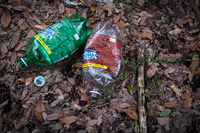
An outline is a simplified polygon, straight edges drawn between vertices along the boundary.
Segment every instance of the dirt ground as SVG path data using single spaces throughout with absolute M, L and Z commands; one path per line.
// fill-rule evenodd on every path
M 147 128 L 148 133 L 200 133 L 200 76 L 199 60 L 200 52 L 200 2 L 196 0 L 115 0 L 111 2 L 83 0 L 78 1 L 60 0 L 1 0 L 0 5 L 1 22 L 0 31 L 0 122 L 0 132 L 47 133 L 76 133 L 121 132 L 126 133 L 139 132 L 138 99 L 138 66 L 144 63 L 145 69 L 144 91 Z M 16 61 L 25 56 L 25 48 L 29 39 L 49 26 L 70 15 L 75 13 L 79 13 L 88 20 L 87 26 L 93 28 L 97 22 L 110 20 L 114 24 L 119 25 L 123 30 L 123 34 L 122 65 L 118 76 L 115 81 L 109 88 L 105 88 L 101 90 L 99 99 L 95 100 L 90 98 L 84 91 L 82 68 L 84 45 L 79 49 L 70 57 L 50 66 L 38 66 L 30 65 L 25 68 L 20 68 Z M 45 79 L 45 85 L 42 87 L 36 87 L 32 81 L 37 75 L 42 75 Z M 139 57 L 141 48 L 145 49 L 145 57 Z

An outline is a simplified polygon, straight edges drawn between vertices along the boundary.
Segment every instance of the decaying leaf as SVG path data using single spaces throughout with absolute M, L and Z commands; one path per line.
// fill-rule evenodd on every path
M 14 48 L 18 43 L 19 41 L 19 37 L 17 36 L 13 38 L 10 42 L 8 48 L 10 50 Z
M 43 103 L 41 99 L 39 99 L 36 104 L 35 111 L 38 111 L 40 113 L 46 110 L 45 109 L 45 108 Z
M 9 8 L 4 8 L 1 16 L 1 26 L 5 28 L 7 28 L 11 21 L 11 18 L 10 13 L 8 9 Z
M 51 103 L 51 107 L 53 107 L 57 105 L 60 101 L 58 98 L 57 100 L 55 100 Z
M 143 6 L 143 5 L 145 1 L 146 0 L 138 0 L 138 4 L 141 6 Z
M 0 104 L 0 108 L 5 107 L 3 106 L 7 105 L 9 100 L 7 100 L 5 101 Z
M 49 25 L 43 24 L 45 25 L 35 25 L 36 28 L 42 30 L 46 29 Z
M 30 77 L 26 79 L 25 84 L 26 86 L 30 84 L 32 81 L 33 83 L 33 77 Z
M 133 119 L 136 120 L 138 120 L 138 115 L 135 110 L 129 109 L 124 109 L 123 112 L 124 112 L 128 115 Z
M 27 111 L 24 118 L 27 119 L 29 116 L 31 112 L 32 108 L 31 106 Z
M 160 125 L 165 125 L 170 123 L 171 118 L 163 117 L 158 117 L 157 120 Z
M 174 109 L 178 107 L 178 105 L 176 103 L 172 102 L 168 102 L 164 103 L 164 106 L 168 108 L 174 108 Z
M 149 78 L 153 77 L 156 72 L 157 70 L 158 72 L 158 67 L 154 66 L 151 66 L 147 71 L 147 77 Z
M 141 34 L 142 38 L 147 38 L 151 40 L 152 38 L 153 40 L 152 34 L 154 34 L 154 32 L 149 29 L 151 28 L 146 27 L 142 30 Z
M 42 122 L 43 122 L 43 117 L 41 113 L 35 110 L 35 114 L 39 121 Z
M 184 101 L 184 105 L 183 105 L 185 109 L 189 109 L 190 108 L 192 104 L 191 104 L 193 100 L 193 98 L 188 98 Z
M 3 43 L 1 43 L 0 46 L 1 51 L 2 55 L 8 52 L 8 50 L 5 44 Z
M 192 93 L 192 91 L 189 91 L 184 93 L 183 92 L 182 99 L 187 99 L 191 97 Z
M 28 39 L 32 38 L 35 34 L 35 31 L 32 29 L 31 29 L 26 37 L 27 42 L 28 40 Z
M 17 55 L 15 51 L 13 51 L 11 55 L 11 62 L 9 63 L 14 64 L 17 58 Z
M 36 86 L 34 87 L 29 90 L 29 94 L 31 94 L 35 92 L 41 88 Z
M 194 74 L 200 74 L 199 63 L 199 55 L 195 52 L 193 55 L 192 60 L 190 66 L 190 71 Z
M 60 122 L 64 124 L 70 124 L 76 122 L 78 119 L 78 117 L 72 116 L 69 116 L 59 119 Z
M 26 97 L 29 90 L 28 91 L 27 87 L 25 87 L 22 93 L 21 100 L 22 100 Z
M 84 0 L 80 0 L 83 4 L 84 6 L 88 6 L 88 3 Z
M 4 109 L 4 107 L 0 108 L 0 116 L 1 116 Z
M 99 120 L 88 120 L 87 124 L 86 122 L 86 127 L 91 127 L 95 125 L 98 121 Z
M 24 10 L 23 13 L 24 17 L 28 19 L 31 19 L 32 17 L 28 10 Z
M 178 96 L 182 96 L 182 90 L 181 89 L 177 89 L 179 88 L 172 82 L 171 86 L 170 87 Z
M 73 64 L 75 67 L 82 68 L 83 62 L 78 62 Z
M 176 35 L 182 32 L 182 29 L 178 28 L 175 29 L 169 32 L 169 34 Z
M 58 113 L 53 113 L 55 114 L 50 114 L 47 116 L 47 120 L 57 120 L 61 118 L 62 116 L 62 115 Z
M 94 13 L 96 9 L 96 6 L 94 0 L 91 5 L 91 11 Z
M 60 2 L 59 9 L 60 14 L 64 13 L 65 9 L 65 7 L 63 3 L 61 3 Z
M 180 59 L 180 56 L 177 54 L 167 54 L 162 56 L 165 58 L 167 58 L 167 62 L 171 62 L 172 60 L 178 58 L 176 59 Z

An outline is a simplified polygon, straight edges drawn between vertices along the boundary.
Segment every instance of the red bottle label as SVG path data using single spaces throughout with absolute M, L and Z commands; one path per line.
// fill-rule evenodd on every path
M 100 34 L 96 34 L 95 33 L 91 34 L 88 40 L 84 51 L 83 60 L 83 68 L 90 67 L 94 67 L 98 68 L 105 69 L 110 72 L 110 73 L 116 77 L 117 77 L 118 74 L 120 69 L 121 63 L 121 54 L 122 42 L 119 40 L 115 38 L 108 36 Z

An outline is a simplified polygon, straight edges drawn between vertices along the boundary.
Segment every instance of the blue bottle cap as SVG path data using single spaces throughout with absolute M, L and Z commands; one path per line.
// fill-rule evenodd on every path
M 42 87 L 45 83 L 45 78 L 44 80 L 43 76 L 37 76 L 34 80 L 34 84 L 39 87 Z

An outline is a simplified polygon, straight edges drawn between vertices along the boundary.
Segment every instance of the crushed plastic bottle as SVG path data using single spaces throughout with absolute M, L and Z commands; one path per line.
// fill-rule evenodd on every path
M 119 72 L 121 66 L 121 62 L 122 40 L 122 32 L 121 27 L 111 23 L 112 22 L 108 21 L 105 23 L 98 23 L 94 28 L 92 33 L 87 41 L 83 56 L 83 71 L 84 77 L 85 91 L 93 98 L 97 99 L 100 94 L 99 90 L 105 88 L 109 87 L 110 84 L 114 82 Z
M 47 65 L 51 65 L 70 56 L 72 54 L 82 45 L 86 42 L 88 38 L 92 31 L 90 27 L 86 27 L 87 20 L 86 18 L 82 18 L 80 14 L 75 14 L 65 18 L 44 30 L 40 33 L 31 38 L 28 42 L 26 46 L 26 53 L 25 57 L 18 61 L 19 65 L 23 68 L 31 64 L 44 66 Z

